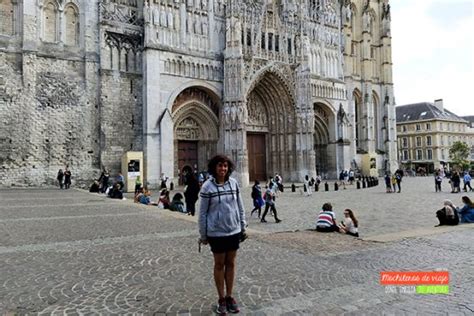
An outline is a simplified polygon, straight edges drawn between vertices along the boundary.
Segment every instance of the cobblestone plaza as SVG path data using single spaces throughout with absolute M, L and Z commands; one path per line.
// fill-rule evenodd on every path
M 282 223 L 276 225 L 269 216 L 267 224 L 260 224 L 255 217 L 249 219 L 249 238 L 239 249 L 235 295 L 241 306 L 243 315 L 447 315 L 468 315 L 473 313 L 474 224 L 454 227 L 432 227 L 438 222 L 434 215 L 446 197 L 460 205 L 461 194 L 449 194 L 446 182 L 443 193 L 435 193 L 432 178 L 404 178 L 401 194 L 386 194 L 382 185 L 360 191 L 352 187 L 338 192 L 317 192 L 309 197 L 286 191 L 277 198 L 277 206 Z M 198 254 L 196 219 L 150 206 L 136 205 L 131 200 L 119 201 L 78 190 L 63 191 L 52 189 L 7 189 L 0 191 L 0 314 L 14 315 L 37 314 L 53 315 L 102 314 L 184 315 L 211 315 L 216 298 L 212 275 L 212 257 L 207 247 Z M 379 284 L 381 271 L 431 271 L 446 268 L 450 274 L 450 295 L 425 295 L 405 293 L 393 293 Z M 334 233 L 324 234 L 311 231 L 319 207 L 326 201 L 332 201 L 339 221 L 344 208 L 351 207 L 359 218 L 361 239 Z M 246 213 L 250 212 L 250 188 L 245 188 L 242 193 L 246 203 Z

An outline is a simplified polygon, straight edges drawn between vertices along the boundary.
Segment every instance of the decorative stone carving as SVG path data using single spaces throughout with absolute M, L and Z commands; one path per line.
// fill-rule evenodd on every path
M 178 139 L 185 140 L 199 140 L 201 137 L 200 128 L 198 123 L 192 118 L 188 117 L 179 123 L 178 127 L 176 129 L 176 136 Z

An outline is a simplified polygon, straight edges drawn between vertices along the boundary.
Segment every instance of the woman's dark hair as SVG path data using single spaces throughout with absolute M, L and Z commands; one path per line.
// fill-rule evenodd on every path
M 258 185 L 261 183 L 257 180 L 255 180 L 254 185 Z
M 472 202 L 468 196 L 463 196 L 462 199 L 463 203 L 464 203 L 470 207 L 472 207 L 470 208 L 474 207 L 474 203 Z
M 329 203 L 324 203 L 322 207 L 322 210 L 325 211 L 332 211 L 332 205 Z
M 234 163 L 227 156 L 219 154 L 220 155 L 217 155 L 212 158 L 211 159 L 208 164 L 208 173 L 212 175 L 215 179 L 216 177 L 216 168 L 219 163 L 223 163 L 227 162 L 228 167 L 228 171 L 225 177 L 225 181 L 227 181 L 234 170 Z

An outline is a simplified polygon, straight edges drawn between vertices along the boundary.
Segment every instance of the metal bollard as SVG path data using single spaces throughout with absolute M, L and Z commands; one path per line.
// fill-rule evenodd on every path
M 366 188 L 367 187 L 366 182 L 364 179 L 362 182 L 362 188 Z
M 296 192 L 296 187 L 294 183 L 291 185 L 291 188 L 292 192 Z
M 356 185 L 357 189 L 361 189 L 361 184 L 359 180 L 357 180 Z
M 174 184 L 171 180 L 170 185 L 170 190 L 171 192 L 174 188 Z
M 326 181 L 325 186 L 325 190 L 326 192 L 329 191 L 329 185 Z
M 339 187 L 338 183 L 336 181 L 334 184 L 334 190 L 337 191 L 338 191 Z
M 318 192 L 319 190 L 319 185 L 317 182 L 315 185 L 315 192 Z

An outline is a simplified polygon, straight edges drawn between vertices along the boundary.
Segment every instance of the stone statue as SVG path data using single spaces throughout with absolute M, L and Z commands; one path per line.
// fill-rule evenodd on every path
M 363 16 L 363 30 L 366 31 L 370 32 L 371 28 L 371 23 L 372 23 L 370 14 L 366 11 Z
M 158 26 L 159 24 L 160 26 L 160 12 L 158 8 L 159 7 L 155 7 L 153 10 L 153 24 Z
M 152 12 L 150 11 L 150 7 L 148 1 L 145 1 L 144 10 L 144 20 L 147 24 L 151 22 L 152 18 Z
M 235 18 L 233 28 L 233 40 L 236 41 L 240 41 L 241 33 L 241 24 L 240 20 Z
M 207 0 L 202 0 L 201 5 L 202 10 L 208 11 L 207 10 Z
M 202 26 L 202 34 L 206 36 L 208 35 L 208 27 L 207 18 L 205 17 L 203 17 Z
M 173 14 L 171 10 L 170 10 L 167 15 L 167 24 L 169 28 L 173 29 L 174 27 Z
M 160 25 L 163 27 L 167 27 L 167 17 L 166 12 L 164 8 L 165 7 L 161 7 L 160 20 Z

